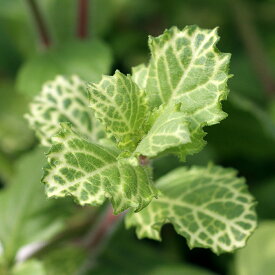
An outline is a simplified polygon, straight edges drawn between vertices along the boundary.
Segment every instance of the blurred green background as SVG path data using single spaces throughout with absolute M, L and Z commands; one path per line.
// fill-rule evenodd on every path
M 102 74 L 112 74 L 116 68 L 129 74 L 132 66 L 148 62 L 147 38 L 149 34 L 155 36 L 174 25 L 182 29 L 185 25 L 196 24 L 204 28 L 212 28 L 219 26 L 220 41 L 218 46 L 221 51 L 233 53 L 230 72 L 235 76 L 229 81 L 230 97 L 223 105 L 229 116 L 219 124 L 206 129 L 208 144 L 202 152 L 187 159 L 185 165 L 206 164 L 210 161 L 228 167 L 234 167 L 246 178 L 250 190 L 258 202 L 259 228 L 246 247 L 233 255 L 216 256 L 208 250 L 199 249 L 189 250 L 184 239 L 176 235 L 171 226 L 164 226 L 162 243 L 147 240 L 137 241 L 133 231 L 127 231 L 120 225 L 107 246 L 86 274 L 244 274 L 275 274 L 275 136 L 275 0 L 269 0 L 191 0 L 89 0 L 83 16 L 88 20 L 82 35 L 79 11 L 80 0 L 0 0 L 0 221 L 0 238 L 2 245 L 8 243 L 9 255 L 3 256 L 3 272 L 10 269 L 15 274 L 73 274 L 87 256 L 87 252 L 73 246 L 87 232 L 98 214 L 95 209 L 77 207 L 69 200 L 45 201 L 43 187 L 39 185 L 43 155 L 42 149 L 36 149 L 38 143 L 23 117 L 27 111 L 29 102 L 40 90 L 43 83 L 54 78 L 58 74 L 68 75 L 77 74 L 87 81 L 98 81 Z M 28 243 L 53 240 L 50 246 L 32 259 L 27 266 L 17 264 L 18 249 Z M 155 178 L 182 164 L 174 157 L 167 157 L 154 161 Z M 259 258 L 254 253 L 261 253 L 262 249 L 267 251 Z

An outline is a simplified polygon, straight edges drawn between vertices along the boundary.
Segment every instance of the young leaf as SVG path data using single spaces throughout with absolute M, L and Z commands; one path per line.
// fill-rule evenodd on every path
M 142 89 L 146 89 L 146 87 L 148 76 L 148 68 L 143 64 L 141 64 L 137 66 L 132 68 L 132 78 L 135 83 Z
M 148 167 L 132 167 L 129 163 L 122 159 L 118 159 L 120 151 L 116 148 L 106 147 L 88 142 L 70 129 L 68 125 L 63 124 L 62 129 L 57 136 L 53 138 L 54 143 L 48 154 L 48 164 L 45 168 L 45 173 L 42 181 L 46 184 L 46 192 L 49 197 L 63 197 L 68 195 L 72 196 L 82 205 L 88 204 L 96 206 L 102 204 L 106 197 L 110 199 L 113 205 L 115 213 L 119 213 L 130 207 L 134 208 L 135 211 L 139 211 L 150 203 L 153 197 L 156 197 L 157 191 L 151 184 L 151 175 Z
M 188 26 L 181 31 L 176 26 L 166 31 L 157 38 L 149 37 L 149 45 L 151 53 L 151 59 L 148 66 L 141 65 L 133 69 L 133 79 L 141 88 L 145 89 L 149 97 L 151 108 L 162 106 L 172 107 L 178 103 L 182 104 L 180 109 L 189 125 L 189 129 L 191 142 L 178 147 L 178 139 L 174 144 L 170 144 L 171 152 L 177 152 L 183 160 L 187 154 L 193 154 L 201 150 L 205 143 L 203 140 L 205 134 L 202 129 L 203 126 L 215 124 L 227 116 L 221 109 L 221 101 L 226 98 L 228 91 L 226 83 L 229 77 L 228 70 L 230 55 L 218 52 L 216 45 L 219 38 L 215 29 L 211 30 L 201 29 L 196 26 Z M 146 155 L 150 157 L 155 155 L 159 152 L 157 150 Z M 162 112 L 166 112 L 165 107 Z
M 81 79 L 75 76 L 68 78 L 57 76 L 54 81 L 48 82 L 43 86 L 41 94 L 36 97 L 35 98 L 30 107 L 30 113 L 25 116 L 29 122 L 30 126 L 35 130 L 37 135 L 40 139 L 42 144 L 46 146 L 50 146 L 52 136 L 56 134 L 60 129 L 59 124 L 61 122 L 70 122 L 77 131 L 91 140 L 96 141 L 100 137 L 104 136 L 104 133 L 98 122 L 93 115 L 92 111 L 88 107 L 88 99 L 85 84 Z
M 185 119 L 185 115 L 181 112 L 174 110 L 175 108 L 169 110 L 167 109 L 161 113 L 153 124 L 147 135 L 144 137 L 138 145 L 135 151 L 136 152 L 141 155 L 153 157 L 169 148 L 185 144 L 190 142 L 190 134 L 187 123 Z
M 144 124 L 148 115 L 147 103 L 145 95 L 134 82 L 129 75 L 127 77 L 118 71 L 113 76 L 103 76 L 102 80 L 97 84 L 92 84 L 89 86 L 90 96 L 90 102 L 95 114 L 106 127 L 109 132 L 115 137 L 120 147 L 125 148 L 134 149 L 144 133 Z
M 208 168 L 196 167 L 190 169 L 184 168 L 179 168 L 171 172 L 159 180 L 156 185 L 162 193 L 158 200 L 153 200 L 149 206 L 140 212 L 127 215 L 126 222 L 126 227 L 137 226 L 137 234 L 139 238 L 149 237 L 156 240 L 160 240 L 160 230 L 163 224 L 168 223 L 172 223 L 177 233 L 187 238 L 189 248 L 198 247 L 210 248 L 214 252 L 218 254 L 225 252 L 230 252 L 236 249 L 244 246 L 247 239 L 256 227 L 256 216 L 254 208 L 254 200 L 247 190 L 244 179 L 236 177 L 236 172 L 231 169 L 226 169 L 216 166 L 209 166 Z

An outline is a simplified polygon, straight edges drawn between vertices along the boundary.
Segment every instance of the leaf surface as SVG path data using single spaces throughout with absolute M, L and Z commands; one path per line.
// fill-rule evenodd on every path
M 62 39 L 62 44 L 45 52 L 37 54 L 28 59 L 19 70 L 16 81 L 16 86 L 17 90 L 31 97 L 38 94 L 44 83 L 53 79 L 57 75 L 63 75 L 69 77 L 75 74 L 77 75 L 86 81 L 99 81 L 102 74 L 108 73 L 112 62 L 112 58 L 110 50 L 102 41 L 94 39 L 92 40 L 87 40 L 83 41 L 75 40 L 70 40 L 65 43 Z
M 95 141 L 104 136 L 104 132 L 98 121 L 95 118 L 92 112 L 88 107 L 88 99 L 85 84 L 81 79 L 75 76 L 68 78 L 57 76 L 54 81 L 48 82 L 43 86 L 41 94 L 35 97 L 30 107 L 30 114 L 27 114 L 26 117 L 31 127 L 35 130 L 43 145 L 47 146 L 51 146 L 51 138 L 59 131 L 61 122 L 68 122 L 72 124 L 74 129 L 91 140 Z
M 116 139 L 120 147 L 125 148 L 134 149 L 144 132 L 144 127 L 148 114 L 146 96 L 142 90 L 136 85 L 129 75 L 127 77 L 118 71 L 113 76 L 104 76 L 98 84 L 93 84 L 89 85 L 91 107 L 100 121 L 105 125 L 107 129 Z
M 157 191 L 151 183 L 151 170 L 147 167 L 133 167 L 128 162 L 123 159 L 118 159 L 120 152 L 117 148 L 108 146 L 109 147 L 91 143 L 71 130 L 68 125 L 63 125 L 62 129 L 57 136 L 53 139 L 54 143 L 48 154 L 48 164 L 45 168 L 45 173 L 42 181 L 46 184 L 46 192 L 49 197 L 57 197 L 72 196 L 82 205 L 88 204 L 95 206 L 102 204 L 106 197 L 110 199 L 113 205 L 115 214 L 121 212 L 130 207 L 134 208 L 135 211 L 139 211 L 150 203 L 153 197 L 156 197 Z
M 176 108 L 170 108 L 170 110 L 166 109 L 165 111 L 159 110 L 161 113 L 157 118 L 153 124 L 151 128 L 145 137 L 141 141 L 136 148 L 135 152 L 142 155 L 147 156 L 153 157 L 169 148 L 182 145 L 190 142 L 190 133 L 188 128 L 188 124 L 185 119 L 185 116 L 182 112 L 174 110 Z
M 31 260 L 26 261 L 21 263 L 17 263 L 13 268 L 11 272 L 11 275 L 25 275 L 30 274 L 41 275 L 45 275 L 47 274 L 42 262 L 40 261 L 31 259 Z
M 149 237 L 156 240 L 160 240 L 160 230 L 162 226 L 167 223 L 172 223 L 177 233 L 187 238 L 187 241 L 190 248 L 197 247 L 209 248 L 214 252 L 218 254 L 225 252 L 230 252 L 245 245 L 247 239 L 255 229 L 256 225 L 256 214 L 254 208 L 254 200 L 247 190 L 244 179 L 236 177 L 236 172 L 231 169 L 226 169 L 216 166 L 209 166 L 208 168 L 196 167 L 190 169 L 184 168 L 179 168 L 171 172 L 159 180 L 156 185 L 162 193 L 158 199 L 152 201 L 150 205 L 139 213 L 131 213 L 126 216 L 126 227 L 137 226 L 136 232 L 139 238 Z
M 274 274 L 275 266 L 275 261 L 274 263 L 275 255 L 275 222 L 266 220 L 261 223 L 260 224 L 255 233 L 248 241 L 247 246 L 235 254 L 235 270 L 236 274 L 243 275 L 249 274 L 250 275 L 255 275 L 259 274 L 272 275 Z
M 189 154 L 193 154 L 201 150 L 205 144 L 203 138 L 205 134 L 202 128 L 207 125 L 214 125 L 227 116 L 221 109 L 221 101 L 226 99 L 228 91 L 227 87 L 228 73 L 228 69 L 230 54 L 221 53 L 216 49 L 216 44 L 219 39 L 216 29 L 210 30 L 206 29 L 202 29 L 196 26 L 188 26 L 182 30 L 173 27 L 158 37 L 149 37 L 149 45 L 151 53 L 151 58 L 148 66 L 142 65 L 133 68 L 133 79 L 141 88 L 145 89 L 148 95 L 151 109 L 158 108 L 162 105 L 163 112 L 168 112 L 164 106 L 170 109 L 180 102 L 180 111 L 182 112 L 189 129 L 191 142 L 185 143 L 178 148 L 178 139 L 175 143 L 170 145 L 171 150 L 168 152 L 173 152 L 179 155 L 183 159 Z M 157 154 L 159 149 L 154 152 L 150 152 L 147 156 L 151 157 Z M 162 149 L 166 149 L 165 145 Z

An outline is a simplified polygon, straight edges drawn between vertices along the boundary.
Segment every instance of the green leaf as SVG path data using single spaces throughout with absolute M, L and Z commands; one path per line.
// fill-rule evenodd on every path
M 156 186 L 161 190 L 162 194 L 157 200 L 153 200 L 149 206 L 140 212 L 127 215 L 126 222 L 126 227 L 137 226 L 136 232 L 139 238 L 149 237 L 156 240 L 160 240 L 160 230 L 163 224 L 169 223 L 173 224 L 177 233 L 185 237 L 190 248 L 199 247 L 209 248 L 214 252 L 218 254 L 225 252 L 230 252 L 245 245 L 247 239 L 254 230 L 256 226 L 256 216 L 254 208 L 254 200 L 247 190 L 244 179 L 236 177 L 236 172 L 231 169 L 226 169 L 216 166 L 209 166 L 208 168 L 196 167 L 190 169 L 184 168 L 179 168 L 171 172 L 158 180 Z
M 153 124 L 147 135 L 143 138 L 136 148 L 135 153 L 147 156 L 153 157 L 169 148 L 181 145 L 190 142 L 190 135 L 187 123 L 185 119 L 185 115 L 181 112 L 173 110 L 169 110 L 167 109 L 161 113 Z
M 182 112 L 189 129 L 191 141 L 179 147 L 177 138 L 174 144 L 170 144 L 171 152 L 175 152 L 183 159 L 189 154 L 193 154 L 201 150 L 205 143 L 203 137 L 206 135 L 202 129 L 204 126 L 216 124 L 227 116 L 221 109 L 221 101 L 226 99 L 228 91 L 226 83 L 229 77 L 228 70 L 230 55 L 218 52 L 216 44 L 219 39 L 216 29 L 210 30 L 200 28 L 196 26 L 188 26 L 181 31 L 176 26 L 166 31 L 157 38 L 149 37 L 149 45 L 151 53 L 151 59 L 147 67 L 141 65 L 133 69 L 133 79 L 141 88 L 145 89 L 148 95 L 151 108 L 162 106 L 163 112 L 167 112 L 165 106 L 169 109 L 180 103 L 180 111 Z M 159 151 L 159 146 L 157 150 L 146 155 L 150 157 L 156 155 Z M 168 148 L 164 145 L 163 149 Z
M 217 29 L 209 30 L 200 28 L 196 26 L 188 26 L 181 31 L 176 26 L 166 31 L 157 38 L 149 37 L 149 45 L 152 56 L 148 68 L 148 78 L 146 84 L 146 88 L 150 93 L 151 106 L 159 106 L 162 104 L 173 104 L 176 102 L 182 102 L 182 111 L 189 112 L 200 111 L 207 115 L 206 117 L 215 122 L 225 116 L 220 111 L 218 100 L 225 97 L 226 91 L 226 82 L 228 78 L 227 72 L 230 55 L 221 53 L 217 50 L 215 46 L 219 38 L 217 34 Z M 205 110 L 201 109 L 206 106 Z M 208 110 L 210 113 L 204 112 Z
M 259 219 L 263 220 L 264 219 L 274 219 L 275 221 L 275 205 L 274 201 L 275 187 L 275 178 L 274 176 L 270 178 L 266 180 L 267 179 L 261 179 L 257 180 L 257 184 L 251 186 L 251 192 L 255 197 L 258 203 L 257 208 L 257 212 Z
M 179 275 L 185 274 L 192 275 L 214 275 L 214 273 L 202 268 L 198 266 L 187 264 L 160 264 L 160 265 L 151 270 L 146 274 L 151 275 L 164 275 L 168 274 Z
M 47 275 L 46 271 L 43 265 L 43 263 L 37 260 L 30 260 L 25 262 L 16 264 L 13 268 L 11 272 L 11 275 L 29 275 L 33 274 L 38 275 Z
M 78 245 L 62 244 L 57 246 L 53 249 L 44 254 L 42 258 L 43 264 L 47 275 L 57 275 L 55 274 L 62 275 L 75 274 L 79 274 L 78 271 L 80 270 L 88 256 L 86 250 Z
M 267 136 L 268 136 L 274 140 L 275 140 L 275 121 L 273 121 L 271 116 L 270 116 L 268 112 L 267 112 L 251 100 L 250 99 L 243 96 L 242 95 L 234 94 L 231 98 L 231 102 L 238 108 L 249 113 L 255 117 L 261 125 Z
M 275 221 L 263 221 L 260 225 L 253 236 L 249 239 L 246 247 L 241 250 L 237 252 L 235 259 L 236 274 L 241 275 L 260 275 L 258 274 L 272 275 L 274 274 L 275 266 L 275 261 L 274 263 L 275 255 Z
M 51 49 L 48 51 L 33 57 L 26 61 L 20 69 L 16 81 L 17 90 L 30 96 L 36 95 L 40 91 L 43 84 L 48 81 L 52 80 L 57 74 L 68 76 L 75 74 L 87 81 L 96 81 L 100 80 L 101 75 L 109 72 L 110 67 L 112 60 L 110 49 L 101 41 L 93 39 L 92 41 L 87 40 L 83 41 L 68 41 L 61 46 Z
M 91 106 L 97 116 L 106 127 L 109 132 L 115 137 L 120 147 L 129 148 L 130 150 L 135 148 L 138 142 L 144 133 L 144 125 L 148 115 L 147 103 L 145 94 L 138 87 L 133 81 L 130 76 L 126 76 L 118 71 L 112 76 L 103 76 L 102 80 L 97 84 L 93 84 L 89 85 L 90 99 Z
M 70 129 L 69 125 L 63 125 L 62 129 L 57 136 L 53 138 L 54 145 L 52 146 L 48 155 L 48 166 L 46 166 L 43 181 L 46 185 L 46 192 L 49 197 L 57 197 L 72 196 L 82 205 L 88 204 L 95 206 L 102 204 L 106 197 L 110 199 L 113 205 L 115 213 L 119 213 L 130 207 L 134 208 L 135 211 L 139 211 L 150 203 L 153 197 L 156 197 L 157 191 L 151 184 L 151 178 L 150 169 L 146 167 L 133 167 L 125 159 L 118 159 L 120 152 L 117 148 L 105 147 L 101 145 L 91 143 L 81 137 Z
M 19 248 L 27 244 L 37 241 L 46 241 L 63 228 L 63 223 L 64 217 L 59 217 L 56 213 L 56 201 L 47 201 L 43 191 L 43 187 L 40 183 L 41 175 L 41 167 L 44 163 L 44 156 L 42 150 L 37 150 L 21 158 L 15 165 L 15 174 L 12 180 L 6 189 L 2 189 L 0 193 L 0 200 L 1 204 L 0 213 L 0 218 L 1 222 L 0 229 L 0 241 L 3 246 L 4 251 L 4 256 L 7 260 L 11 261 Z
M 141 64 L 137 66 L 132 68 L 132 78 L 133 80 L 140 88 L 145 89 L 146 89 L 147 82 L 148 78 L 148 68 L 143 64 Z
M 51 146 L 51 138 L 60 130 L 59 126 L 60 122 L 70 122 L 77 131 L 92 141 L 97 141 L 99 138 L 104 136 L 104 131 L 95 118 L 92 112 L 88 107 L 88 99 L 85 84 L 81 79 L 76 76 L 73 76 L 69 78 L 58 76 L 52 81 L 45 84 L 42 89 L 41 94 L 36 97 L 31 104 L 30 109 L 30 114 L 25 115 L 32 129 L 34 129 L 42 144 L 46 146 Z
M 24 96 L 15 92 L 13 82 L 10 80 L 2 80 L 0 84 L 0 93 L 1 97 L 0 104 L 0 150 L 6 154 L 10 155 L 14 155 L 19 152 L 31 147 L 31 146 L 34 141 L 34 136 L 32 132 L 28 127 L 27 122 L 23 119 L 23 115 L 27 110 L 28 102 Z
M 222 123 L 217 127 L 209 127 L 208 132 L 208 144 L 214 148 L 222 159 L 231 159 L 235 158 L 240 159 L 246 159 L 250 161 L 256 160 L 262 164 L 268 160 L 271 161 L 274 159 L 275 151 L 275 144 L 270 132 L 264 131 L 264 127 L 260 120 L 255 117 L 255 115 L 250 112 L 245 111 L 241 108 L 238 107 L 229 100 L 225 105 L 226 111 L 231 115 Z M 234 97 L 230 97 L 231 100 Z M 265 130 L 268 130 L 266 126 Z

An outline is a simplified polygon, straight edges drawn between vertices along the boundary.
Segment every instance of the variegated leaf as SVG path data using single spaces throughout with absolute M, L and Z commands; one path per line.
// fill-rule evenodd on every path
M 51 146 L 51 138 L 59 131 L 61 122 L 67 122 L 71 123 L 74 129 L 92 141 L 96 141 L 105 135 L 103 129 L 99 123 L 95 118 L 92 112 L 88 107 L 88 98 L 84 81 L 76 76 L 74 76 L 67 78 L 61 76 L 57 76 L 54 81 L 47 82 L 43 87 L 41 92 L 33 101 L 30 106 L 30 114 L 25 115 L 30 125 L 35 131 L 44 146 Z
M 226 117 L 226 113 L 221 110 L 221 101 L 226 99 L 228 91 L 227 85 L 227 81 L 230 76 L 228 70 L 230 55 L 219 52 L 216 46 L 218 40 L 217 29 L 209 30 L 200 28 L 196 26 L 188 26 L 181 31 L 176 26 L 168 30 L 158 37 L 149 37 L 149 45 L 151 53 L 151 59 L 147 67 L 143 65 L 138 66 L 133 69 L 133 79 L 141 88 L 145 89 L 150 101 L 151 108 L 162 106 L 163 112 L 168 112 L 163 106 L 167 106 L 168 110 L 180 102 L 182 112 L 189 129 L 191 142 L 178 146 L 178 139 L 175 144 L 171 144 L 169 152 L 175 152 L 183 159 L 189 154 L 193 154 L 201 150 L 205 144 L 203 126 L 212 125 L 217 123 Z M 146 155 L 149 157 L 156 155 L 158 150 Z M 151 147 L 155 146 L 151 143 Z
M 105 125 L 107 129 L 116 139 L 120 147 L 131 150 L 135 149 L 138 142 L 144 134 L 144 128 L 148 113 L 146 98 L 145 94 L 134 82 L 129 75 L 127 77 L 118 71 L 112 76 L 104 76 L 98 84 L 93 84 L 89 85 L 90 97 L 90 102 L 91 106 L 99 120 Z
M 116 147 L 104 146 L 97 144 L 91 143 L 71 130 L 69 126 L 63 123 L 62 130 L 53 139 L 53 145 L 48 154 L 48 164 L 45 168 L 45 173 L 42 181 L 46 184 L 46 192 L 49 197 L 57 197 L 72 196 L 82 205 L 88 204 L 95 206 L 102 204 L 106 197 L 110 199 L 113 205 L 115 213 L 120 213 L 131 206 L 135 211 L 139 211 L 150 203 L 153 197 L 157 196 L 156 188 L 152 185 L 151 172 L 148 167 L 132 167 L 129 163 L 122 159 L 117 159 L 120 152 Z
M 190 248 L 197 247 L 209 248 L 214 252 L 218 254 L 225 252 L 230 252 L 245 245 L 247 239 L 255 229 L 256 225 L 256 215 L 254 207 L 255 203 L 253 198 L 248 192 L 245 184 L 244 179 L 236 177 L 236 172 L 232 169 L 227 169 L 211 165 L 206 168 L 202 167 L 194 167 L 190 169 L 184 168 L 179 168 L 171 172 L 157 181 L 156 187 L 159 188 L 162 193 L 158 199 L 152 201 L 150 205 L 138 213 L 132 213 L 127 215 L 126 220 L 127 227 L 135 226 L 138 237 L 142 238 L 146 237 L 160 241 L 160 231 L 162 226 L 167 223 L 172 223 L 177 233 L 187 238 L 187 241 Z

